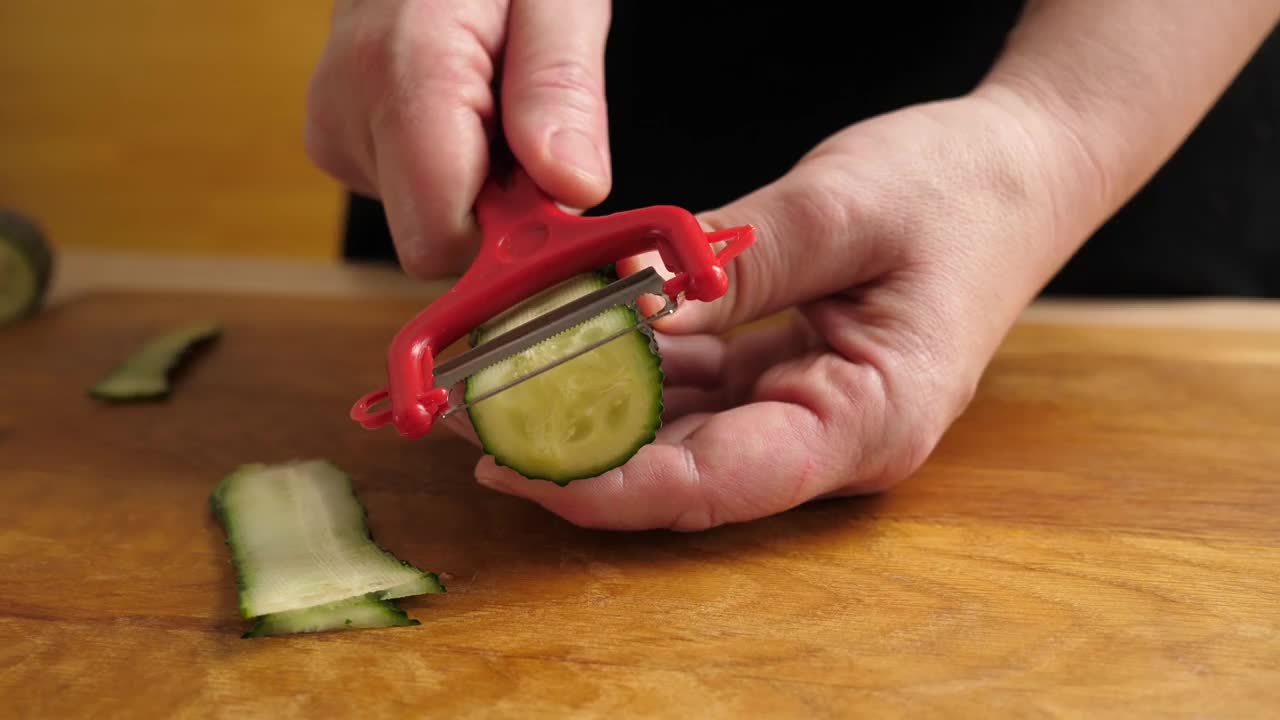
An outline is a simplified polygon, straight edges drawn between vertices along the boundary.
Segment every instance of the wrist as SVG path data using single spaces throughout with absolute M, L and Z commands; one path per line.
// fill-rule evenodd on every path
M 970 98 L 998 109 L 1005 117 L 1005 127 L 1013 142 L 1021 145 L 1021 156 L 1028 165 L 1034 165 L 1043 189 L 1041 199 L 1049 216 L 1047 222 L 1052 231 L 1048 239 L 1053 251 L 1053 272 L 1075 252 L 1118 206 L 1114 171 L 1105 160 L 1106 151 L 1096 145 L 1072 117 L 1054 106 L 1053 102 L 1029 83 L 1003 78 L 992 78 L 985 81 L 971 93 Z

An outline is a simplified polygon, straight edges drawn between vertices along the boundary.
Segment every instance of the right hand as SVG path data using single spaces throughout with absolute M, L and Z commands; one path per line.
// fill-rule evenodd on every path
M 332 34 L 310 85 L 305 142 L 311 160 L 354 192 L 382 200 L 401 266 L 413 277 L 424 279 L 462 273 L 479 250 L 479 234 L 471 211 L 488 171 L 488 131 L 502 132 L 518 161 L 545 193 L 569 208 L 589 208 L 603 201 L 611 185 L 603 64 L 611 9 L 608 0 L 338 0 L 332 20 Z M 501 75 L 501 118 L 495 117 L 494 76 Z

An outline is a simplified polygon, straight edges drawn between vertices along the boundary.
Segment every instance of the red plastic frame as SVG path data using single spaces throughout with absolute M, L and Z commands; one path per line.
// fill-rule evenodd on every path
M 407 323 L 391 342 L 387 358 L 388 385 L 363 396 L 353 406 L 349 416 L 367 429 L 376 429 L 393 422 L 402 437 L 417 438 L 429 432 L 438 416 L 447 409 L 449 389 L 434 387 L 434 356 L 482 323 L 535 294 L 573 276 L 645 252 L 657 250 L 668 270 L 677 274 L 664 284 L 664 292 L 672 298 L 683 292 L 686 299 L 710 301 L 723 297 L 729 285 L 724 266 L 756 240 L 753 227 L 747 225 L 706 234 L 690 212 L 674 206 L 654 206 L 597 217 L 583 217 L 564 212 L 522 170 L 516 169 L 506 186 L 490 179 L 477 200 L 476 213 L 483 232 L 482 247 L 470 268 L 452 288 Z M 729 243 L 717 254 L 712 244 L 724 241 Z M 389 398 L 389 407 L 373 409 Z

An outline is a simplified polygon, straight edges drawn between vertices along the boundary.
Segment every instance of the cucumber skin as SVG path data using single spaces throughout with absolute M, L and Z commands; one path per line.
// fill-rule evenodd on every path
M 171 378 L 174 371 L 187 359 L 200 349 L 216 341 L 221 336 L 222 328 L 218 323 L 209 322 L 183 326 L 149 338 L 124 360 L 87 391 L 90 397 L 109 404 L 121 404 L 145 401 L 163 401 L 171 397 L 173 389 Z M 168 364 L 163 370 L 164 379 L 160 387 L 155 390 L 128 392 L 120 392 L 111 389 L 111 383 L 121 376 L 126 376 L 133 370 L 133 365 L 151 344 L 179 333 L 190 333 L 190 339 L 176 352 L 172 355 Z
M 220 481 L 211 494 L 208 501 L 212 514 L 224 530 L 224 543 L 230 550 L 231 562 L 236 580 L 237 603 L 241 616 L 245 618 L 251 617 L 249 609 L 243 601 L 247 588 L 247 584 L 241 560 L 231 539 L 235 534 L 235 523 L 227 511 L 223 502 L 223 496 L 228 486 L 243 475 L 254 473 L 266 468 L 264 463 L 252 463 L 242 465 Z
M 652 426 L 638 438 L 634 446 L 614 458 L 602 462 L 578 473 L 565 474 L 554 477 L 536 477 L 523 473 L 519 467 L 504 460 L 492 451 L 492 446 L 482 428 L 472 424 L 483 451 L 492 457 L 496 465 L 510 469 L 529 479 L 547 481 L 563 488 L 575 481 L 595 478 L 628 462 L 640 449 L 654 441 L 662 424 L 662 418 L 665 408 L 662 390 L 665 383 L 665 376 L 661 364 L 661 355 L 651 327 L 639 325 L 640 316 L 638 308 L 632 304 L 611 309 L 611 311 L 623 310 L 628 313 L 635 328 L 633 333 L 642 337 L 654 362 L 654 380 L 657 391 L 657 410 Z M 591 273 L 598 276 L 607 284 L 618 279 L 615 265 L 610 265 Z M 470 338 L 473 347 L 483 339 L 485 325 L 472 331 Z M 628 334 L 611 342 L 625 342 L 642 339 Z
M 421 625 L 420 621 L 409 617 L 405 611 L 395 605 L 392 601 L 379 598 L 372 594 L 357 601 L 350 601 L 335 603 L 331 606 L 316 608 L 305 608 L 294 611 L 270 614 L 259 617 L 251 629 L 242 635 L 242 639 L 321 633 L 360 629 L 378 629 L 394 627 L 407 627 Z M 377 605 L 387 621 L 383 624 L 353 626 L 349 617 L 341 624 L 333 622 L 330 627 L 314 629 L 291 629 L 290 626 L 308 615 L 323 616 L 328 615 L 333 617 L 350 615 L 356 603 L 360 605 Z
M 244 601 L 248 581 L 252 578 L 246 577 L 246 573 L 233 541 L 235 534 L 235 525 L 223 502 L 223 497 L 228 487 L 245 475 L 260 472 L 270 467 L 265 463 L 248 463 L 240 466 L 221 480 L 210 495 L 208 502 L 211 513 L 223 527 L 225 536 L 224 543 L 230 550 L 231 561 L 236 577 L 237 605 L 242 618 L 253 619 L 272 615 L 255 615 Z M 434 593 L 446 593 L 447 589 L 436 574 L 425 572 L 404 560 L 396 558 L 402 565 L 421 574 L 423 581 L 438 588 L 427 592 Z M 376 543 L 368 529 L 367 510 L 356 494 L 353 486 L 350 494 L 361 510 L 364 520 L 365 536 L 372 542 Z M 325 460 L 323 462 L 340 472 L 345 472 L 333 462 Z M 394 588 L 389 588 L 386 592 L 372 594 L 383 597 Z M 284 613 L 272 613 L 278 615 Z

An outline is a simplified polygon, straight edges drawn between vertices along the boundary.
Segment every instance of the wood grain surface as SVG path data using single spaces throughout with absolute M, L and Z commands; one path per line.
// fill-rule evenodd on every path
M 381 381 L 382 348 L 420 303 L 416 299 L 341 300 L 104 292 L 80 297 L 0 336 L 0 715 L 22 718 L 621 717 L 1267 717 L 1280 708 L 1280 332 L 1029 325 L 1017 328 L 992 366 L 972 406 L 919 474 L 881 497 L 817 503 L 764 521 L 695 534 L 594 532 L 577 529 L 529 504 L 485 490 L 470 480 L 476 451 L 442 432 L 414 442 L 356 427 L 345 415 L 352 400 Z M 377 538 L 403 558 L 447 575 L 450 593 L 405 602 L 420 627 L 243 641 L 223 534 L 206 512 L 206 495 L 221 476 L 242 462 L 329 457 L 353 474 Z M 191 365 L 169 404 L 109 407 L 89 401 L 84 390 L 149 334 L 184 320 L 207 317 L 225 322 L 225 336 Z

